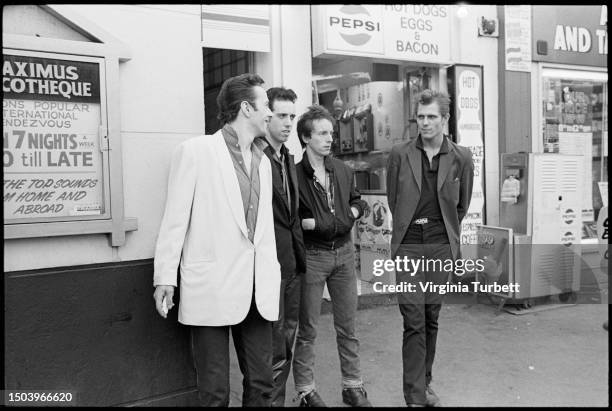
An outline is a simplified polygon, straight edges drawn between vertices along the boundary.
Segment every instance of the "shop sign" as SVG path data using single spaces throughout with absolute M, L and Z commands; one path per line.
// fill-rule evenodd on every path
M 329 50 L 340 51 L 349 51 L 367 55 L 371 54 L 378 55 L 382 54 L 383 46 L 383 34 L 382 30 L 383 22 L 380 6 L 365 5 L 332 5 L 328 6 L 318 6 L 324 8 L 325 16 L 325 25 Z
M 4 224 L 36 221 L 61 220 L 65 217 L 102 215 L 104 211 L 102 159 L 99 135 L 101 120 L 100 63 L 49 58 L 33 55 L 12 55 L 4 53 L 3 58 L 3 167 L 4 175 L 3 188 Z
M 451 7 L 447 5 L 406 4 L 398 5 L 385 4 L 383 7 L 384 15 L 385 39 L 385 57 L 402 60 L 441 63 L 450 61 L 451 34 L 450 29 Z
M 461 244 L 477 244 L 477 227 L 483 224 L 484 196 L 484 159 L 483 118 L 483 93 L 482 66 L 455 65 L 449 70 L 450 74 L 452 95 L 453 110 L 450 121 L 454 125 L 453 129 L 456 134 L 458 144 L 469 148 L 472 152 L 474 167 L 474 176 L 472 196 L 469 208 L 462 222 L 461 233 Z
M 608 42 L 607 33 L 607 6 L 603 5 L 543 6 L 532 6 L 533 14 L 533 61 L 607 67 Z
M 445 5 L 312 5 L 313 56 L 342 54 L 346 55 L 385 58 L 412 61 L 438 63 L 448 63 L 450 59 L 451 40 L 450 31 L 451 6 Z

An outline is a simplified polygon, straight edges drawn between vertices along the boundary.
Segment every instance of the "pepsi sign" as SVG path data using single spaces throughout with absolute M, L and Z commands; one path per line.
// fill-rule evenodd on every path
M 336 5 L 338 6 L 327 6 L 327 14 L 325 22 L 325 28 L 328 38 L 328 46 L 331 49 L 342 50 L 354 50 L 362 53 L 383 54 L 383 46 L 382 17 L 380 7 L 376 6 L 360 5 Z

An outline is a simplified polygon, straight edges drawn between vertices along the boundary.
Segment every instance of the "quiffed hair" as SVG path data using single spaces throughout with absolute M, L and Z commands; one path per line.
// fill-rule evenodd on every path
M 297 123 L 297 133 L 302 147 L 307 146 L 303 138 L 306 137 L 310 137 L 313 127 L 313 121 L 315 120 L 328 119 L 333 125 L 335 120 L 334 118 L 326 108 L 320 105 L 315 104 L 309 107 L 305 113 L 301 115 Z
M 273 110 L 273 105 L 275 100 L 284 101 L 289 101 L 295 103 L 297 96 L 293 90 L 282 87 L 273 87 L 267 90 L 268 104 L 270 110 Z
M 434 91 L 426 89 L 417 95 L 416 100 L 417 102 L 416 107 L 418 111 L 419 105 L 429 105 L 433 103 L 433 102 L 437 102 L 440 110 L 440 114 L 444 116 L 450 112 L 450 97 L 447 93 L 440 91 Z
M 264 81 L 258 74 L 246 73 L 244 74 L 229 78 L 222 84 L 221 89 L 217 97 L 218 112 L 217 117 L 223 124 L 233 121 L 237 116 L 242 102 L 247 101 L 255 107 L 255 96 L 253 91 L 253 87 L 262 85 Z

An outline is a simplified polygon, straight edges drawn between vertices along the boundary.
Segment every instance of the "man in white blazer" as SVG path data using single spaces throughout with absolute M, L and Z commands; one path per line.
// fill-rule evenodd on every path
M 270 406 L 273 385 L 272 370 L 272 322 L 278 319 L 281 275 L 276 250 L 272 205 L 272 178 L 270 161 L 253 142 L 255 137 L 264 135 L 271 115 L 261 76 L 248 73 L 225 80 L 217 98 L 218 118 L 226 125 L 214 134 L 189 139 L 178 146 L 173 154 L 169 176 L 167 201 L 157 241 L 154 264 L 154 297 L 157 311 L 165 318 L 173 304 L 172 299 L 177 282 L 177 269 L 180 265 L 180 296 L 178 321 L 191 327 L 191 341 L 200 402 L 204 406 L 229 406 L 229 333 L 230 329 L 243 377 L 243 406 Z

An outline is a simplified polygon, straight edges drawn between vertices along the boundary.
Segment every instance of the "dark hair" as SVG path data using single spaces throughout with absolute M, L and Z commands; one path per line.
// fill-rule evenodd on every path
M 326 119 L 330 121 L 333 126 L 335 120 L 328 110 L 324 107 L 316 104 L 309 107 L 305 113 L 301 115 L 297 123 L 297 133 L 302 147 L 306 147 L 306 144 L 302 137 L 310 137 L 312 131 L 313 125 L 313 121 L 316 120 Z
M 297 98 L 296 94 L 293 90 L 282 87 L 274 87 L 267 90 L 268 104 L 270 110 L 273 110 L 273 105 L 275 100 L 285 101 L 289 101 L 294 103 Z
M 439 107 L 441 116 L 444 116 L 449 113 L 450 109 L 450 97 L 447 93 L 440 91 L 434 91 L 426 89 L 417 95 L 416 100 L 417 101 L 416 108 L 418 110 L 419 105 L 429 105 L 433 103 L 433 102 L 437 102 Z
M 254 100 L 255 96 L 253 90 L 254 86 L 260 86 L 265 82 L 258 74 L 246 73 L 225 80 L 217 97 L 217 103 L 218 111 L 217 118 L 224 124 L 233 121 L 237 116 L 242 102 L 247 101 L 256 109 Z

